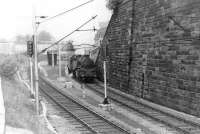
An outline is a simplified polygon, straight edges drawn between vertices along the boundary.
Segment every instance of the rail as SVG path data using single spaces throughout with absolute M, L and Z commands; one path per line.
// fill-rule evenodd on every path
M 50 98 L 52 100 L 60 107 L 68 113 L 80 123 L 86 127 L 90 132 L 95 133 L 110 133 L 125 134 L 129 134 L 130 132 L 118 124 L 111 121 L 110 121 L 87 106 L 86 106 L 83 104 L 78 100 L 58 89 L 53 85 L 42 77 L 40 77 L 40 88 L 44 94 Z
M 116 102 L 119 103 L 123 105 L 129 109 L 133 109 L 132 110 L 137 112 L 165 125 L 171 128 L 172 128 L 178 132 L 180 132 L 186 134 L 198 134 L 200 131 L 200 124 L 186 120 L 182 118 L 177 116 L 177 117 L 173 115 L 154 108 L 138 101 L 136 100 L 131 99 L 123 95 L 118 93 L 111 90 L 109 90 L 110 99 L 114 101 L 112 102 Z M 103 96 L 103 87 L 102 85 L 94 84 L 87 84 L 87 87 L 92 90 L 95 91 L 102 96 Z

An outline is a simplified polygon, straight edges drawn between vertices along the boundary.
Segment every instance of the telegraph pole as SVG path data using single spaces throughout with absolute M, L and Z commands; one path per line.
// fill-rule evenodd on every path
M 36 15 L 35 17 L 35 21 L 34 36 L 34 56 L 35 70 L 35 90 L 36 104 L 36 112 L 38 116 L 39 114 L 39 85 L 38 81 L 39 83 L 38 68 L 38 61 L 37 46 L 37 28 Z

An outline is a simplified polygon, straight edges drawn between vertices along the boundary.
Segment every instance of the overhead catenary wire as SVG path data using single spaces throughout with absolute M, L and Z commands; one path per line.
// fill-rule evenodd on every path
M 98 46 L 94 47 L 86 47 L 78 48 L 74 48 L 75 50 L 86 49 L 97 48 Z
M 100 47 L 96 45 L 86 44 L 82 44 L 80 45 L 73 45 L 73 47 L 79 47 L 77 48 L 73 48 L 76 49 L 89 48 L 96 47 Z M 62 49 L 66 46 L 64 46 L 60 49 Z M 83 46 L 89 46 L 87 47 L 81 47 Z
M 74 45 L 74 47 L 80 47 L 85 46 L 98 47 L 97 45 L 86 44 L 83 44 L 79 45 Z
M 44 49 L 40 52 L 38 53 L 40 54 L 44 52 L 48 49 L 56 45 L 67 37 L 71 35 L 78 30 L 84 26 L 97 17 L 97 15 L 93 17 L 87 21 L 77 28 L 65 36 L 63 37 L 59 40 L 54 43 L 48 47 Z
M 94 26 L 93 29 L 81 29 L 76 31 L 87 31 L 85 32 L 90 31 L 94 31 L 94 32 L 98 30 L 98 28 L 97 30 Z
M 46 22 L 60 16 L 66 13 L 74 10 L 85 5 L 94 1 L 95 0 L 90 0 L 86 2 L 77 6 L 65 11 L 58 14 L 54 16 L 48 18 L 41 22 L 38 23 L 40 24 Z

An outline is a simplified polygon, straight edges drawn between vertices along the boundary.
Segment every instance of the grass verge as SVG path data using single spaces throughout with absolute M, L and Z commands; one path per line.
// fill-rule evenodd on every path
M 4 79 L 2 79 L 2 86 L 4 99 L 6 114 L 6 125 L 17 128 L 20 128 L 30 130 L 35 134 L 54 134 L 48 130 L 45 125 L 44 121 L 42 121 L 41 117 L 37 117 L 36 115 L 35 104 L 30 99 L 30 94 L 29 92 L 23 84 L 16 80 Z

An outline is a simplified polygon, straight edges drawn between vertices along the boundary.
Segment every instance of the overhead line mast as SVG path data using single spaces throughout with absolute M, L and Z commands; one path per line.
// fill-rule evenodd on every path
M 93 1 L 95 0 L 91 0 L 78 6 L 64 12 L 60 13 L 41 22 L 37 21 L 36 22 L 36 18 L 45 18 L 48 16 L 36 16 L 34 13 L 34 22 L 33 20 L 34 24 L 33 26 L 34 32 L 34 56 L 35 70 L 34 68 L 35 74 L 35 90 L 36 106 L 36 111 L 38 116 L 39 114 L 39 85 L 38 68 L 38 56 L 41 52 L 40 53 L 36 52 L 38 51 L 37 48 L 37 29 L 38 29 L 40 24 L 48 21 L 52 19 L 62 15 L 66 13 L 76 9 Z M 76 31 L 74 31 L 72 32 L 66 36 L 62 38 L 58 41 L 53 44 L 49 47 L 43 50 L 42 52 L 45 51 L 49 48 L 57 44 L 65 38 L 74 33 Z M 92 17 L 92 19 L 91 19 L 82 25 L 81 24 L 80 28 L 85 25 L 95 18 L 97 17 L 95 16 L 96 17 Z M 79 28 L 77 29 L 75 30 L 79 30 Z

